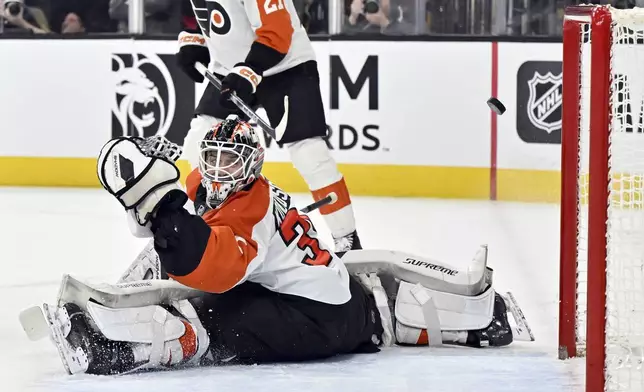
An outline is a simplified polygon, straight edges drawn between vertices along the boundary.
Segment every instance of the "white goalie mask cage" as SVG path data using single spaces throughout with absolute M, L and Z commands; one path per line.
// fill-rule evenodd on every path
M 232 195 L 253 182 L 260 174 L 263 163 L 264 151 L 255 132 L 249 124 L 240 120 L 235 116 L 230 116 L 225 120 L 218 124 L 210 131 L 200 143 L 199 169 L 202 176 L 202 183 L 206 190 L 206 202 L 210 208 L 216 208 Z

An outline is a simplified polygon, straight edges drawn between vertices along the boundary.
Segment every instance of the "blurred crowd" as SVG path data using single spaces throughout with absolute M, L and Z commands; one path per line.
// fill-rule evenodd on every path
M 128 33 L 128 0 L 0 0 L 0 17 L 2 21 L 0 32 L 47 34 L 111 33 Z M 145 20 L 146 34 L 178 34 L 183 28 L 195 28 L 196 24 L 189 0 L 145 0 Z
M 303 25 L 311 35 L 329 34 L 330 19 L 334 17 L 339 23 L 339 32 L 349 34 L 369 33 L 402 35 L 421 34 L 509 35 L 522 36 L 536 35 L 545 36 L 560 36 L 565 6 L 582 3 L 609 4 L 622 8 L 644 6 L 644 0 L 417 0 L 293 0 Z M 0 33 L 55 34 L 128 33 L 128 0 L 0 0 Z M 196 29 L 196 23 L 189 0 L 143 0 L 145 9 L 145 33 L 153 35 L 177 35 L 182 29 Z

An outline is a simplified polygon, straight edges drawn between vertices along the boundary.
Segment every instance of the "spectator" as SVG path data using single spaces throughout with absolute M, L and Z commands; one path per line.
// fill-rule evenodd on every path
M 116 32 L 116 23 L 110 19 L 108 11 L 109 0 L 52 0 L 51 9 L 51 16 L 50 20 L 52 28 L 55 32 L 63 33 L 62 28 L 72 22 L 73 25 L 74 18 L 78 18 L 85 32 Z M 67 28 L 75 28 L 75 26 L 71 26 Z
M 62 34 L 71 34 L 84 33 L 85 29 L 84 24 L 80 16 L 75 13 L 70 13 L 66 15 L 66 16 L 62 24 L 61 31 Z
M 50 32 L 48 23 L 44 13 L 39 8 L 33 7 L 28 7 L 24 4 L 24 0 L 9 0 L 4 2 L 4 7 L 0 11 L 0 21 L 3 32 L 29 32 L 39 34 L 44 34 Z
M 635 7 L 644 7 L 644 0 L 613 0 L 612 2 L 612 6 L 616 8 L 623 9 L 631 9 Z
M 303 24 L 309 34 L 323 34 L 328 32 L 328 4 L 327 0 L 304 0 L 304 6 L 302 14 L 298 13 Z
M 198 31 L 199 27 L 197 24 L 196 18 L 193 11 L 191 1 L 189 0 L 182 0 L 181 7 L 181 30 L 190 31 Z
M 178 0 L 144 0 L 145 22 L 145 32 L 148 34 L 178 34 L 181 30 L 182 25 L 181 4 Z M 128 20 L 129 0 L 110 0 L 109 5 L 109 13 L 110 17 L 118 22 L 118 32 L 128 33 Z
M 353 32 L 368 32 L 372 33 L 376 32 L 388 34 L 409 34 L 413 33 L 413 27 L 408 22 L 404 20 L 404 8 L 397 4 L 392 4 L 392 0 L 382 0 L 378 1 L 370 0 L 370 7 L 373 7 L 375 12 L 368 12 L 365 8 L 365 0 L 352 0 L 347 21 L 348 25 L 345 30 L 350 33 Z

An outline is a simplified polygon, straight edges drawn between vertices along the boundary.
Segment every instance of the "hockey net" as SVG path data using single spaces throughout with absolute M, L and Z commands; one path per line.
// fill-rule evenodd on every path
M 564 24 L 562 151 L 561 260 L 560 287 L 559 358 L 586 356 L 586 391 L 644 391 L 644 60 L 644 9 L 618 10 L 605 6 L 576 6 L 567 8 Z

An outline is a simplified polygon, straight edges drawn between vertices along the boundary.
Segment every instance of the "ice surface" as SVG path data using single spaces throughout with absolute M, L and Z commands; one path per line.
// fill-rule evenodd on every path
M 66 376 L 53 345 L 47 340 L 31 343 L 19 326 L 18 313 L 29 305 L 55 301 L 60 277 L 65 273 L 95 281 L 115 281 L 147 241 L 129 235 L 120 205 L 102 190 L 0 188 L 0 264 L 4 273 L 0 276 L 0 294 L 4 307 L 0 321 L 0 391 L 144 391 L 154 392 L 177 391 L 370 391 L 583 391 L 582 361 L 557 361 L 558 235 L 559 222 L 557 205 L 468 201 L 353 197 L 363 247 L 396 249 L 444 260 L 458 266 L 464 266 L 470 261 L 480 244 L 489 243 L 489 265 L 495 269 L 495 286 L 500 290 L 514 293 L 534 331 L 537 341 L 533 343 L 520 342 L 502 349 L 440 348 L 390 348 L 378 354 L 345 356 L 315 363 L 260 366 L 232 366 L 109 377 Z M 313 213 L 311 217 L 324 238 L 329 240 L 330 236 L 318 213 Z M 296 202 L 301 207 L 312 201 L 308 195 L 295 195 Z

